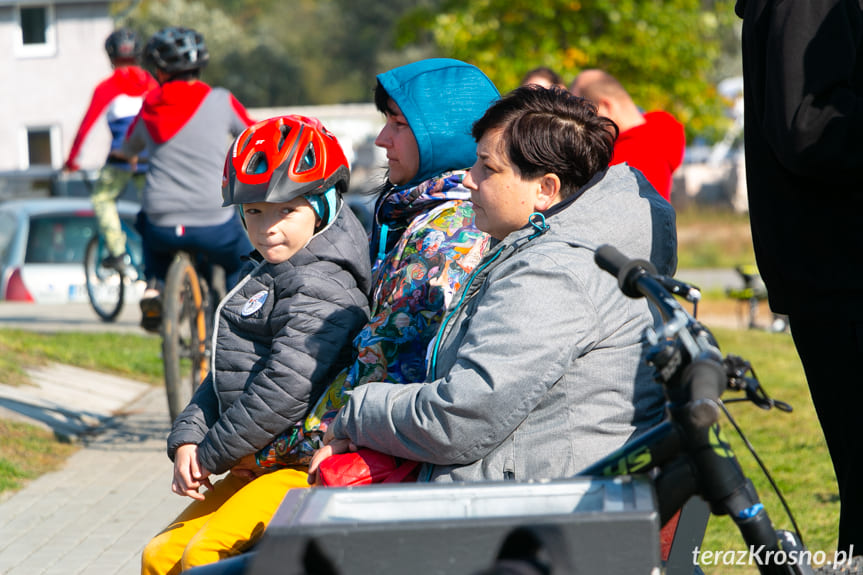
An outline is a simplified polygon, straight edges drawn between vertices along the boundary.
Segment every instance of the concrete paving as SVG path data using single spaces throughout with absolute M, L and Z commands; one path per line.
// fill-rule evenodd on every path
M 13 400 L 6 386 L 0 386 L 0 402 L 6 409 L 64 433 L 74 435 L 82 446 L 58 471 L 44 475 L 0 501 L 0 575 L 131 575 L 140 573 L 140 554 L 147 541 L 173 519 L 191 501 L 170 492 L 172 466 L 165 453 L 165 438 L 170 428 L 164 389 L 63 366 L 51 366 L 34 372 L 35 389 L 18 389 Z M 58 385 L 66 387 L 61 404 L 56 401 Z
M 55 432 L 58 436 L 71 439 L 91 433 L 99 426 L 108 423 L 126 407 L 153 387 L 146 384 L 69 366 L 55 364 L 27 370 L 33 385 L 12 386 L 0 383 L 0 415 L 11 414 L 17 419 L 25 419 Z

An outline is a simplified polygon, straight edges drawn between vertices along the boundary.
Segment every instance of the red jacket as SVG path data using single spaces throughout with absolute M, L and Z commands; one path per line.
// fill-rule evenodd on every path
M 625 162 L 629 165 L 641 171 L 647 179 L 666 200 L 670 200 L 672 174 L 682 163 L 685 145 L 684 127 L 670 114 L 663 111 L 653 111 L 644 114 L 645 123 L 621 132 L 615 144 L 611 165 Z

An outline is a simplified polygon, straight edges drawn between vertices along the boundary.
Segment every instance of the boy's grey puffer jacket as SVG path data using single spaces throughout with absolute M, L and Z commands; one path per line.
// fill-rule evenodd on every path
M 615 278 L 596 266 L 592 249 L 608 242 L 630 257 L 651 260 L 662 274 L 673 275 L 676 267 L 676 229 L 674 209 L 660 197 L 639 172 L 621 164 L 598 176 L 577 199 L 554 207 L 546 214 L 547 230 L 542 233 L 529 225 L 492 246 L 444 322 L 429 360 L 428 383 L 400 385 L 373 382 L 356 388 L 332 425 L 336 437 L 349 437 L 354 443 L 425 463 L 420 479 L 446 481 L 559 478 L 572 475 L 663 418 L 663 394 L 644 361 L 643 331 L 657 321 L 645 300 L 624 297 Z
M 222 473 L 243 456 L 254 453 L 266 445 L 277 435 L 305 417 L 309 408 L 338 372 L 353 360 L 352 339 L 369 319 L 370 268 L 366 233 L 347 205 L 343 204 L 336 221 L 288 260 L 280 264 L 255 262 L 254 267 L 221 302 L 218 317 L 215 349 L 210 373 L 195 393 L 189 405 L 178 417 L 168 438 L 168 454 L 172 458 L 180 444 L 199 443 L 198 459 L 211 473 Z

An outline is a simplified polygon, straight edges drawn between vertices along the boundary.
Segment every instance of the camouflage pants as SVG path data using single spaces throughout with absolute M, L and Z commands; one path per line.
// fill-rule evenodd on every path
M 100 232 L 104 237 L 109 253 L 113 256 L 118 257 L 125 254 L 125 235 L 122 229 L 116 203 L 117 198 L 124 190 L 134 175 L 130 172 L 107 165 L 100 170 L 99 177 L 91 194 L 91 199 L 99 227 Z

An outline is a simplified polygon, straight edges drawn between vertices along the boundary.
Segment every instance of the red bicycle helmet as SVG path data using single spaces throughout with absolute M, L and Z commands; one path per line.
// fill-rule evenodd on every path
M 223 206 L 260 202 L 286 202 L 301 196 L 322 196 L 334 188 L 336 196 L 347 192 L 350 178 L 348 162 L 338 141 L 317 118 L 295 115 L 288 115 L 271 118 L 250 126 L 234 141 L 227 155 L 222 184 Z

